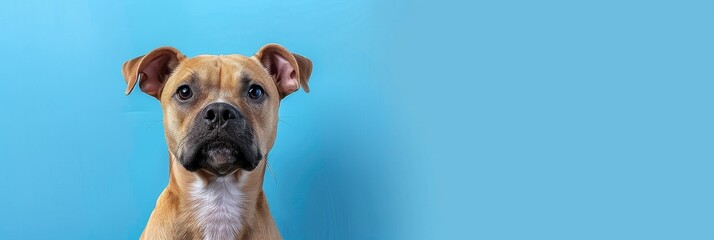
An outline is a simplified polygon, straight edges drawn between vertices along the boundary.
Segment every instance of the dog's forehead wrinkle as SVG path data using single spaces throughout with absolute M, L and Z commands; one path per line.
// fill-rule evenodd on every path
M 217 70 L 217 74 L 218 86 L 223 86 L 224 82 L 223 84 L 222 68 L 220 58 L 221 57 L 217 57 L 215 63 L 214 61 L 214 66 Z
M 199 75 L 199 73 L 194 69 L 189 68 L 182 74 L 176 78 L 179 82 L 179 84 L 192 84 L 198 81 Z

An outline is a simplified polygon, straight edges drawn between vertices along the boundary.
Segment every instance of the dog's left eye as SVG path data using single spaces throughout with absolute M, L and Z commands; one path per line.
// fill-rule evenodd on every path
M 176 93 L 181 100 L 186 100 L 192 97 L 192 95 L 193 95 L 191 90 L 187 85 L 183 85 L 178 88 Z
M 264 93 L 264 92 L 263 88 L 257 85 L 251 85 L 248 91 L 249 96 L 254 99 L 258 99 L 262 97 Z

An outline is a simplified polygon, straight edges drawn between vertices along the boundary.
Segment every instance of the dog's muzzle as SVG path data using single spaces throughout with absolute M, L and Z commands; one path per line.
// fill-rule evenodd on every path
M 239 169 L 250 171 L 255 169 L 262 157 L 249 122 L 235 107 L 226 103 L 211 103 L 202 110 L 195 120 L 190 131 L 179 149 L 178 160 L 187 170 L 194 171 L 204 169 L 213 174 L 221 176 L 229 174 Z

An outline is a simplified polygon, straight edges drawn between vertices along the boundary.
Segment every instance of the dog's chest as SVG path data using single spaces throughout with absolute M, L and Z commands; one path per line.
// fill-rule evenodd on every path
M 237 234 L 242 227 L 241 218 L 243 203 L 243 195 L 238 184 L 233 177 L 218 177 L 215 181 L 207 182 L 199 179 L 192 184 L 191 194 L 198 224 L 203 228 L 203 240 L 235 239 Z

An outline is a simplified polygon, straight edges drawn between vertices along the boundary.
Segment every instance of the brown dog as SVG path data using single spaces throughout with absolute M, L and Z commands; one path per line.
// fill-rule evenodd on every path
M 264 45 L 253 57 L 238 55 L 203 55 L 187 58 L 174 48 L 162 47 L 126 62 L 123 66 L 123 74 L 128 86 L 125 94 L 130 93 L 138 80 L 142 91 L 158 99 L 163 109 L 163 120 L 169 153 L 169 184 L 161 194 L 140 239 L 281 239 L 280 234 L 271 216 L 262 186 L 268 153 L 274 144 L 278 119 L 278 109 L 281 99 L 302 87 L 306 92 L 310 91 L 307 84 L 312 68 L 311 61 L 276 44 Z

